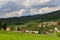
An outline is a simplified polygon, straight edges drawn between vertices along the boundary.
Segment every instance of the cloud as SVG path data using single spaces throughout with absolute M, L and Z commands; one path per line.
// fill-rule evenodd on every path
M 9 1 L 7 0 L 0 0 L 0 8 L 2 8 L 2 4 L 3 5 Z
M 53 11 L 60 10 L 60 6 L 56 6 L 58 7 L 45 7 L 38 9 L 32 8 L 34 9 L 30 9 L 30 14 L 32 15 L 39 14 L 43 14 L 48 13 Z
M 60 6 L 56 6 L 58 7 L 46 7 L 38 9 L 32 8 L 34 9 L 21 9 L 21 10 L 8 13 L 5 14 L 0 17 L 0 18 L 4 18 L 17 17 L 30 15 L 43 14 L 48 13 L 53 11 L 60 10 Z
M 51 1 L 52 0 L 25 0 L 21 3 L 26 7 L 29 7 L 34 5 L 41 4 L 39 5 L 45 4 Z
M 35 5 L 40 4 L 41 5 L 51 2 L 51 0 L 0 0 L 0 5 L 5 7 L 5 5 L 6 5 L 10 6 L 10 7 L 14 5 L 15 8 L 15 5 L 21 7 L 19 6 L 24 6 L 26 8 L 27 7 L 28 8 Z M 6 6 L 6 7 L 7 7 L 8 6 Z
M 0 0 L 0 18 L 4 18 L 13 17 L 23 16 L 32 15 L 39 14 L 43 14 L 54 11 L 59 10 L 60 10 L 60 0 Z M 7 17 L 7 15 L 8 15 L 8 16 Z
M 7 13 L 3 15 L 2 14 L 0 18 L 5 18 L 16 17 L 22 16 L 23 12 L 24 14 L 25 9 L 21 9 L 21 10 L 8 13 Z
M 53 11 L 60 10 L 60 6 L 56 6 L 58 7 L 49 7 L 41 8 L 39 11 L 40 14 L 43 14 L 48 13 Z

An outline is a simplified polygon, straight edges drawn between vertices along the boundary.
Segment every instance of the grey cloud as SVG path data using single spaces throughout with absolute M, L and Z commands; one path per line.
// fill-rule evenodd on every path
M 32 15 L 32 13 L 30 12 L 30 9 L 33 9 L 34 8 L 34 9 L 37 9 L 39 10 L 46 7 L 50 8 L 50 7 L 57 7 L 57 6 L 60 6 L 60 0 L 53 0 L 44 4 L 39 4 L 35 2 L 35 4 L 34 3 L 31 3 L 32 5 L 29 4 L 30 6 L 27 6 L 27 7 L 23 3 L 24 0 L 18 0 L 14 2 L 14 1 L 8 1 L 8 2 L 2 5 L 2 7 L 0 8 L 0 15 L 4 15 L 8 13 L 10 14 L 12 12 L 18 11 L 22 9 L 25 9 L 25 12 L 22 14 L 22 16 L 26 16 L 26 15 Z M 46 0 L 49 1 L 49 0 Z M 34 0 L 33 1 L 34 2 Z M 38 2 L 38 0 L 37 1 Z M 26 0 L 25 0 L 26 1 Z M 40 1 L 40 0 L 39 1 Z M 28 3 L 27 3 L 28 4 Z M 49 10 L 48 10 L 49 11 Z M 43 12 L 43 11 L 42 12 Z

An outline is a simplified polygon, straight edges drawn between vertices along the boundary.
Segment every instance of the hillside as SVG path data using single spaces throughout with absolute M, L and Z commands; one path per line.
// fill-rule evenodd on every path
M 60 10 L 57 10 L 59 11 L 55 11 L 50 13 L 39 15 L 41 14 L 30 16 L 24 16 L 20 17 L 8 18 L 1 18 L 0 20 L 0 24 L 1 22 L 12 23 L 26 23 L 32 21 L 36 22 L 47 21 L 53 21 L 60 20 Z

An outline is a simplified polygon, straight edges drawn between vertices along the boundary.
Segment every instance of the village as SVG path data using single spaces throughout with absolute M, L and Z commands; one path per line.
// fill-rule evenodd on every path
M 58 22 L 41 22 L 43 23 L 39 23 L 37 27 L 41 30 L 26 30 L 22 27 L 15 27 L 15 29 L 13 30 L 10 25 L 6 28 L 6 31 L 15 31 L 27 33 L 40 34 L 42 34 L 45 30 L 46 35 L 47 34 L 55 32 L 60 32 L 60 28 L 58 28 L 60 25 L 60 23 Z M 4 28 L 0 29 L 3 30 L 3 29 Z M 51 28 L 50 29 L 50 27 L 51 27 Z

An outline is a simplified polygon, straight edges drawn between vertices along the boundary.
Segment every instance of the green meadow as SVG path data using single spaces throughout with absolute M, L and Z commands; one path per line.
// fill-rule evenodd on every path
M 60 37 L 56 37 L 58 36 L 55 34 L 32 34 L 26 33 L 14 32 L 10 32 L 4 31 L 0 31 L 0 40 L 60 40 Z

